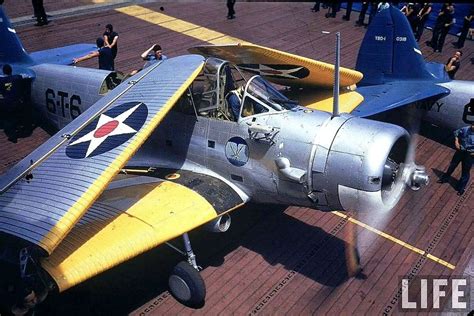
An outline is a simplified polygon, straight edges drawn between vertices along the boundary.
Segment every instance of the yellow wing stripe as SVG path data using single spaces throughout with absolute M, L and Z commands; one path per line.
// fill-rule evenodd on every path
M 318 94 L 309 95 L 305 95 L 299 99 L 300 104 L 307 107 L 312 109 L 324 111 L 332 113 L 333 109 L 333 100 L 332 91 L 325 92 L 318 92 Z M 339 113 L 351 113 L 364 99 L 362 95 L 355 91 L 347 91 L 349 92 L 344 92 L 339 95 Z
M 111 216 L 107 220 L 99 219 L 89 222 L 82 222 L 75 227 L 57 248 L 52 255 L 42 261 L 42 267 L 53 277 L 61 292 L 114 266 L 153 248 L 217 217 L 217 213 L 210 203 L 197 193 L 181 185 L 169 181 L 160 183 L 146 184 L 106 191 L 91 209 L 101 213 L 101 205 L 113 205 L 121 201 L 131 200 L 138 201 L 117 216 Z
M 133 140 L 129 144 L 113 162 L 103 172 L 90 186 L 55 225 L 44 237 L 41 242 L 50 254 L 60 241 L 55 236 L 65 236 L 71 228 L 71 222 L 73 223 L 83 215 L 107 185 L 145 141 L 177 101 L 187 88 L 198 75 L 202 69 L 204 63 L 193 72 L 193 73 L 181 86 L 165 104 L 159 112 L 135 135 Z

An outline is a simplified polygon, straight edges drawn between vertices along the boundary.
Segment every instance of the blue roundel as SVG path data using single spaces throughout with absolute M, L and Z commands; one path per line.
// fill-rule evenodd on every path
M 78 159 L 97 156 L 107 152 L 123 144 L 135 135 L 142 127 L 146 121 L 148 114 L 148 110 L 146 105 L 140 102 L 128 102 L 114 107 L 103 113 L 72 138 L 66 148 L 66 155 L 71 158 Z
M 229 162 L 234 165 L 239 167 L 244 165 L 248 162 L 249 158 L 249 148 L 246 142 L 243 138 L 239 137 L 232 137 L 227 143 L 225 149 L 225 154 Z

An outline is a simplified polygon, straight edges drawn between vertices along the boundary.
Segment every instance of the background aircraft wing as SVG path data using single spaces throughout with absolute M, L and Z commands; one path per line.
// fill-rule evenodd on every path
M 49 255 L 84 214 L 119 171 L 145 141 L 201 70 L 204 64 L 204 57 L 196 55 L 188 55 L 169 59 L 163 62 L 150 67 L 131 78 L 105 96 L 71 123 L 0 178 L 0 231 L 15 236 L 39 246 Z
M 214 177 L 189 171 L 163 170 L 148 172 L 146 176 L 119 176 L 99 198 L 50 256 L 42 260 L 42 267 L 53 277 L 61 292 L 114 266 L 212 220 L 225 213 L 235 209 L 244 204 L 243 200 L 229 185 Z M 171 180 L 163 180 L 159 178 L 167 178 Z
M 270 81 L 278 84 L 290 86 L 305 86 L 325 88 L 332 88 L 334 80 L 334 65 L 327 63 L 273 49 L 253 44 L 230 44 L 228 45 L 211 45 L 197 46 L 189 49 L 190 52 L 219 58 L 227 60 L 235 64 L 241 69 L 261 75 Z M 355 84 L 361 80 L 363 76 L 360 72 L 346 68 L 340 66 L 340 86 L 345 87 L 350 86 Z
M 73 58 L 77 58 L 85 55 L 97 50 L 97 46 L 93 44 L 76 44 L 57 48 L 55 48 L 30 53 L 30 57 L 34 60 L 36 64 L 40 64 L 45 63 L 49 64 L 72 65 L 73 63 Z
M 450 93 L 449 89 L 437 85 L 430 81 L 423 81 L 410 80 L 406 81 L 396 81 L 378 85 L 359 87 L 357 88 L 357 92 L 363 96 L 364 101 L 350 113 L 360 117 L 365 117 L 377 114 L 382 112 L 387 111 L 419 101 L 430 100 L 435 100 Z

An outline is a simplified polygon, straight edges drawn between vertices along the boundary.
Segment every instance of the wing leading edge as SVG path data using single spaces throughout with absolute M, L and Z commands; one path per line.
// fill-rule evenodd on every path
M 226 45 L 207 45 L 194 47 L 189 50 L 190 52 L 224 59 L 236 64 L 243 69 L 261 75 L 270 81 L 279 84 L 290 86 L 305 86 L 325 88 L 329 88 L 333 86 L 334 80 L 334 65 L 270 48 L 252 44 L 230 44 Z M 340 86 L 345 87 L 352 86 L 361 80 L 363 76 L 360 72 L 348 68 L 340 67 Z
M 204 57 L 195 55 L 188 55 L 170 59 L 153 67 L 144 74 L 138 74 L 109 93 L 78 118 L 59 133 L 66 137 L 57 136 L 50 142 L 43 145 L 21 162 L 21 166 L 41 160 L 32 172 L 32 179 L 28 180 L 24 178 L 7 186 L 10 187 L 0 195 L 0 231 L 31 242 L 50 254 L 84 214 L 119 171 L 145 141 L 201 70 L 204 64 Z M 16 175 L 9 174 L 9 178 Z

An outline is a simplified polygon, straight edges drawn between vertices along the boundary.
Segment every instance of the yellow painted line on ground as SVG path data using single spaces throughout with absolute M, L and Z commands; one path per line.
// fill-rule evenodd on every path
M 405 242 L 390 235 L 370 226 L 351 217 L 338 211 L 331 212 L 340 217 L 345 218 L 349 221 L 383 237 L 408 249 L 413 251 L 421 255 L 426 255 L 427 258 L 436 262 L 453 270 L 455 269 L 455 266 L 437 257 L 430 254 L 425 251 L 420 249 Z
M 250 43 L 241 39 L 233 37 L 223 33 L 185 21 L 177 18 L 136 5 L 135 5 L 114 9 L 117 11 L 122 13 L 159 26 L 191 37 L 211 44 Z

